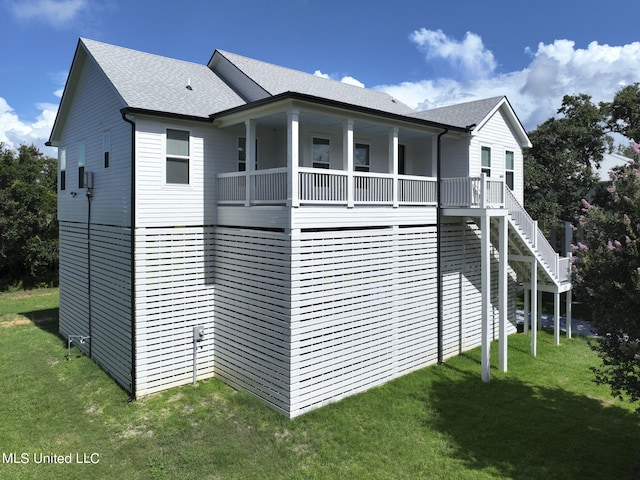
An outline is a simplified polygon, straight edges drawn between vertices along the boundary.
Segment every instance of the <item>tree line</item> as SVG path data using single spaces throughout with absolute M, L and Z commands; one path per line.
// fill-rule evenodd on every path
M 634 402 L 640 401 L 640 257 L 640 144 L 640 89 L 637 83 L 619 89 L 611 102 L 593 103 L 590 96 L 584 94 L 565 96 L 556 118 L 550 118 L 529 134 L 533 147 L 525 152 L 525 206 L 532 216 L 539 219 L 547 233 L 561 221 L 570 221 L 574 229 L 572 267 L 575 297 L 584 304 L 591 313 L 589 320 L 598 336 L 589 343 L 601 360 L 601 364 L 592 368 L 596 383 L 608 385 L 613 395 Z M 618 144 L 617 152 L 629 158 L 628 162 L 612 169 L 607 182 L 601 182 L 595 174 L 605 154 L 613 150 L 614 134 L 627 140 Z
M 35 146 L 23 145 L 16 150 L 10 149 L 0 142 L 0 291 L 10 288 L 27 288 L 58 285 L 58 235 L 57 212 L 57 159 L 43 155 Z

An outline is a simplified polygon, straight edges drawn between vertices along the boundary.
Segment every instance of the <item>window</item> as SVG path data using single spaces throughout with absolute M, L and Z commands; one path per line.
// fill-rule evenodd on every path
M 171 184 L 189 184 L 189 132 L 180 130 L 167 129 L 166 136 L 166 183 Z
M 406 174 L 405 159 L 405 145 L 399 144 L 398 147 L 398 174 L 402 175 Z
M 356 143 L 354 153 L 354 163 L 355 171 L 365 172 L 369 172 L 370 162 L 370 147 L 368 144 Z
M 77 150 L 78 158 L 78 188 L 84 188 L 84 178 L 86 154 L 86 147 L 84 143 L 80 143 L 78 146 L 78 152 Z
M 312 142 L 312 164 L 313 168 L 330 169 L 330 139 L 324 138 L 313 137 Z
M 106 132 L 108 133 L 104 133 L 103 138 L 103 150 L 104 168 L 109 168 L 110 164 L 110 133 Z
M 66 189 L 66 149 L 60 149 L 59 154 L 59 159 L 60 181 L 60 190 L 62 191 Z
M 481 147 L 481 172 L 486 174 L 487 177 L 490 177 L 491 165 L 491 149 L 488 147 Z
M 510 151 L 506 151 L 505 156 L 505 175 L 506 183 L 509 189 L 512 190 L 514 189 L 514 152 Z
M 238 171 L 246 171 L 246 137 L 238 137 Z M 258 166 L 258 141 L 256 137 L 255 144 L 255 149 L 254 153 L 255 155 L 255 163 L 254 170 L 257 170 Z

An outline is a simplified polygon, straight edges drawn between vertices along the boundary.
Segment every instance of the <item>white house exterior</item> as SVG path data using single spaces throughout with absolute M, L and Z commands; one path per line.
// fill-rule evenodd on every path
M 218 50 L 204 66 L 80 39 L 50 141 L 59 151 L 60 291 L 60 332 L 76 344 L 135 397 L 216 375 L 233 386 L 254 394 L 290 418 L 482 344 L 482 379 L 489 380 L 489 341 L 500 338 L 500 369 L 507 370 L 506 339 L 515 329 L 515 298 L 520 281 L 538 297 L 537 291 L 570 292 L 568 261 L 555 254 L 523 208 L 523 149 L 531 144 L 507 100 L 500 97 L 417 113 L 384 93 L 351 86 Z M 535 332 L 532 328 L 532 351 L 535 355 Z

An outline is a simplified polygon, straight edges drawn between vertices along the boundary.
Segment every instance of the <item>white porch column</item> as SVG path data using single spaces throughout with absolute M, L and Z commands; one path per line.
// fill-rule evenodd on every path
M 560 342 L 560 292 L 554 292 L 554 344 L 559 346 Z
M 523 331 L 525 335 L 528 335 L 529 327 L 530 300 L 530 289 L 526 286 L 524 286 L 524 318 Z
M 296 109 L 292 109 L 287 112 L 287 171 L 288 175 L 287 200 L 287 205 L 293 207 L 299 207 L 299 187 L 298 189 L 299 177 L 298 173 L 299 165 L 299 111 Z
M 566 338 L 572 338 L 572 291 L 571 289 L 566 292 Z
M 249 206 L 251 205 L 253 185 L 253 172 L 255 171 L 256 153 L 255 149 L 256 135 L 256 123 L 254 119 L 245 120 L 245 191 L 246 189 L 245 198 L 245 206 Z
M 508 367 L 507 350 L 507 313 L 508 297 L 507 274 L 508 257 L 507 246 L 508 239 L 507 236 L 507 223 L 506 216 L 499 217 L 499 290 L 498 294 L 499 300 L 499 371 L 506 372 Z
M 389 127 L 389 171 L 393 177 L 392 193 L 393 207 L 396 208 L 399 206 L 399 200 L 398 157 L 398 139 L 399 129 L 396 127 Z
M 354 119 L 345 119 L 343 123 L 343 170 L 345 170 L 347 174 L 347 204 L 348 208 L 352 208 L 354 205 L 354 192 L 355 188 L 354 181 L 354 130 Z
M 537 354 L 537 335 L 538 313 L 538 308 L 537 271 L 537 261 L 534 257 L 531 264 L 532 271 L 531 272 L 531 343 L 531 355 L 535 357 Z
M 481 285 L 482 307 L 481 344 L 481 377 L 483 382 L 490 382 L 490 343 L 491 339 L 490 318 L 491 309 L 490 300 L 491 289 L 490 266 L 490 218 L 484 211 L 481 216 Z

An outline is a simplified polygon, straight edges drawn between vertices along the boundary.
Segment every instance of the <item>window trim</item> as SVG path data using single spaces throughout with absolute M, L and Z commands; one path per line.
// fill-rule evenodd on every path
M 165 149 L 165 173 L 164 177 L 165 181 L 165 185 L 176 186 L 181 186 L 179 185 L 187 186 L 191 184 L 191 146 L 192 142 L 191 131 L 182 128 L 172 127 L 165 127 L 165 139 L 164 143 Z M 168 149 L 169 135 L 170 131 L 185 133 L 187 134 L 187 155 L 182 155 L 173 153 L 169 153 Z M 179 164 L 186 164 L 186 182 L 169 181 L 168 174 L 169 176 L 169 167 L 170 161 Z
M 514 190 L 515 178 L 515 152 L 510 150 L 505 150 L 505 182 L 508 188 L 512 191 Z M 511 166 L 509 169 L 508 163 L 509 153 L 511 158 Z
M 481 173 L 485 173 L 487 177 L 491 177 L 491 148 L 492 147 L 484 145 L 486 146 L 481 146 L 481 158 L 480 167 L 481 167 L 480 171 Z M 485 151 L 488 152 L 488 165 L 484 165 L 484 156 L 483 154 Z
M 81 189 L 85 188 L 85 183 L 84 185 L 85 177 L 86 153 L 86 142 L 79 142 L 77 146 L 77 152 L 78 174 L 78 188 Z
M 324 169 L 331 169 L 331 137 L 324 135 L 319 135 L 313 134 L 311 137 L 311 164 L 313 168 Z M 315 154 L 315 150 L 316 140 L 320 140 L 329 142 L 325 144 L 323 143 L 317 145 L 328 145 L 328 156 L 327 161 L 316 161 Z
M 238 171 L 246 171 L 246 135 L 241 135 L 237 137 L 237 153 L 238 151 L 237 165 Z M 255 151 L 254 149 L 255 157 L 255 161 L 254 170 L 258 170 L 258 139 L 256 136 L 255 141 Z M 245 158 L 241 159 L 240 157 L 240 152 L 243 152 Z M 245 140 L 242 143 L 241 140 Z
M 359 141 L 354 143 L 354 171 L 361 172 L 370 172 L 371 166 L 371 144 L 361 141 Z M 357 153 L 359 149 L 366 149 L 366 164 L 362 165 L 357 165 Z
M 59 148 L 59 164 L 60 178 L 59 182 L 60 182 L 59 186 L 61 191 L 66 191 L 66 158 L 67 148 Z
M 111 136 L 109 131 L 103 132 L 103 155 L 104 167 L 105 169 L 110 168 L 110 163 L 111 141 Z

